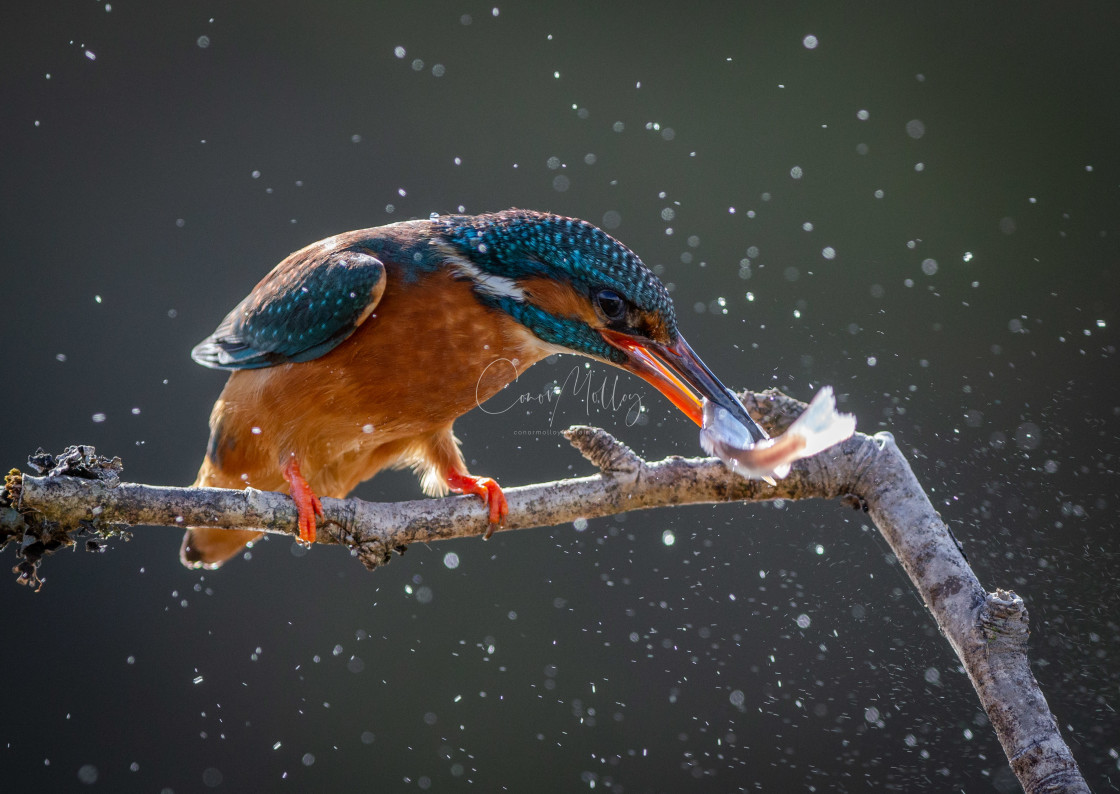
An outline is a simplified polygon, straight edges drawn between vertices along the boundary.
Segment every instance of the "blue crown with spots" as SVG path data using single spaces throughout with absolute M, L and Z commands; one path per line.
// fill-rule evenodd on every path
M 512 210 L 476 216 L 446 216 L 436 221 L 448 241 L 461 253 L 486 272 L 510 279 L 538 276 L 556 277 L 560 272 L 584 292 L 605 288 L 614 290 L 640 309 L 659 314 L 672 334 L 676 336 L 676 321 L 672 301 L 666 288 L 633 251 L 597 227 L 583 220 L 527 210 Z

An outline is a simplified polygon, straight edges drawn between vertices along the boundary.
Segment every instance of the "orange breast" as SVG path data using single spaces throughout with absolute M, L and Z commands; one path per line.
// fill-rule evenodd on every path
M 311 484 L 322 495 L 343 496 L 354 484 L 399 461 L 412 439 L 442 428 L 492 395 L 549 352 L 537 339 L 505 314 L 481 306 L 472 294 L 470 285 L 441 270 L 407 283 L 390 267 L 385 292 L 375 311 L 351 337 L 327 354 L 309 362 L 233 372 L 212 417 L 213 484 L 228 487 L 282 488 L 281 462 L 294 452 Z

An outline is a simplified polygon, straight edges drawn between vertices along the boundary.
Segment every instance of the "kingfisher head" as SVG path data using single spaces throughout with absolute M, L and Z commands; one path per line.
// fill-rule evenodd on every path
M 697 424 L 703 424 L 702 398 L 726 409 L 747 428 L 756 441 L 767 438 L 742 405 L 697 356 L 679 332 L 673 304 L 666 288 L 633 251 L 594 225 L 578 219 L 524 210 L 512 210 L 475 216 L 447 216 L 435 219 L 433 242 L 462 278 L 471 280 L 476 297 L 485 305 L 508 314 L 555 352 L 577 353 L 626 369 L 651 383 Z

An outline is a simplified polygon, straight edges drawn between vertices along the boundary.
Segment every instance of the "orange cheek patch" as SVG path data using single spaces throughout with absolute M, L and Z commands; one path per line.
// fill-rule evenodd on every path
M 643 330 L 648 338 L 655 341 L 666 345 L 670 341 L 668 330 L 663 319 L 660 315 L 650 314 L 643 315 L 644 326 Z
M 602 324 L 586 296 L 578 292 L 569 285 L 561 282 L 543 278 L 530 278 L 519 283 L 533 303 L 551 314 L 562 317 L 574 317 L 582 320 L 592 327 L 598 327 Z

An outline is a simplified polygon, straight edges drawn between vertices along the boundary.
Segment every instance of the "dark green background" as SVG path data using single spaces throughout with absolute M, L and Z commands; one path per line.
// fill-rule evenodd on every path
M 287 252 L 334 232 L 455 210 L 548 209 L 602 223 L 607 212 L 622 222 L 612 231 L 673 283 L 681 327 L 707 362 L 730 386 L 779 387 L 805 398 L 832 383 L 864 431 L 891 429 L 988 587 L 1012 587 L 1028 600 L 1035 671 L 1085 774 L 1098 791 L 1120 782 L 1116 338 L 1120 142 L 1116 4 L 12 3 L 2 13 L 0 54 L 4 356 L 0 465 L 82 441 L 124 459 L 127 480 L 189 484 L 207 440 L 206 420 L 223 377 L 192 364 L 189 349 Z M 369 574 L 339 548 L 298 556 L 272 539 L 218 573 L 189 572 L 176 559 L 179 533 L 145 528 L 99 558 L 66 553 L 47 562 L 41 594 L 2 583 L 0 762 L 5 790 L 1016 790 L 1004 758 L 947 644 L 867 519 L 836 504 L 691 506 L 417 549 Z M 552 434 L 546 408 L 491 416 L 475 411 L 456 424 L 473 470 L 510 486 L 590 471 Z M 601 423 L 649 457 L 699 453 L 696 430 L 662 398 L 628 375 L 619 384 L 643 394 L 649 422 L 629 429 L 617 413 L 561 403 L 552 428 Z M 358 490 L 369 499 L 408 499 L 419 493 L 407 474 L 386 475 Z M 578 359 L 537 366 L 518 387 L 539 393 Z

